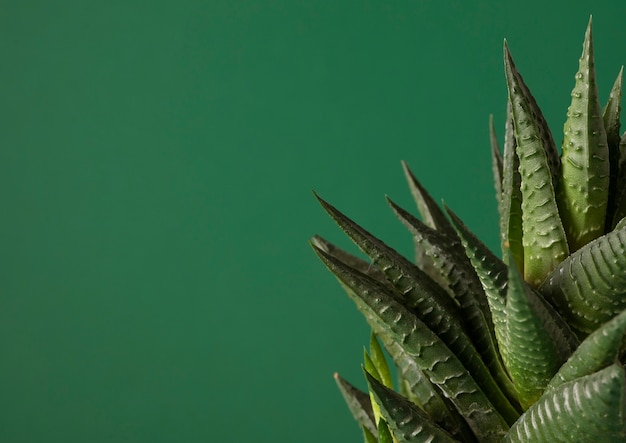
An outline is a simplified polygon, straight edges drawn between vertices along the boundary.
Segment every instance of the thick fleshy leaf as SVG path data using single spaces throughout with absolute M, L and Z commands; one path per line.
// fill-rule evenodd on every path
M 401 293 L 411 309 L 415 309 L 421 304 L 423 309 L 435 310 L 435 315 L 439 316 L 459 318 L 457 307 L 449 294 L 424 272 L 392 248 L 360 226 L 332 205 L 315 194 L 318 200 L 326 212 L 360 249 L 372 259 L 373 264 L 383 271 L 388 281 Z M 424 294 L 429 294 L 425 301 Z
M 339 247 L 326 240 L 320 236 L 316 235 L 311 238 L 311 243 L 351 267 L 374 278 L 380 282 L 389 286 L 392 287 L 381 270 L 370 262 L 361 259 L 353 255 Z
M 622 85 L 623 66 L 622 66 L 615 81 L 610 93 L 609 98 L 603 110 L 603 121 L 606 132 L 609 153 L 610 179 L 609 192 L 607 206 L 607 214 L 605 228 L 607 232 L 612 229 L 616 203 L 616 191 L 618 188 L 619 175 L 620 143 L 620 124 Z
M 611 232 L 593 241 L 577 251 L 560 264 L 548 278 L 540 290 L 546 299 L 555 306 L 571 327 L 584 337 L 626 308 L 626 226 Z
M 554 157 L 556 150 L 550 131 L 535 101 L 516 68 L 505 41 L 505 69 L 517 144 L 516 150 L 521 178 L 522 204 L 522 225 L 523 231 L 522 240 L 524 251 L 524 279 L 535 287 L 539 286 L 549 274 L 569 254 L 566 236 L 560 219 L 556 201 L 554 184 L 555 164 Z
M 451 244 L 449 238 L 430 228 L 406 211 L 388 199 L 388 201 L 395 213 L 402 222 L 420 242 L 432 258 L 433 264 L 439 272 L 442 280 L 444 280 L 452 295 L 459 305 L 462 320 L 468 333 L 487 366 L 498 382 L 504 388 L 506 393 L 513 393 L 514 389 L 499 357 L 491 317 L 491 313 L 481 283 L 464 250 L 461 245 Z
M 457 307 L 447 293 L 423 272 L 392 249 L 363 229 L 331 205 L 318 197 L 319 201 L 328 213 L 362 250 L 372 258 L 374 264 L 381 268 L 389 280 L 404 297 L 406 307 L 416 314 L 425 325 L 442 340 L 449 349 L 461 360 L 472 376 L 495 405 L 507 405 L 507 400 L 462 326 L 462 321 Z M 510 410 L 514 409 L 508 404 Z
M 622 66 L 617 76 L 609 95 L 609 98 L 602 112 L 604 125 L 606 131 L 608 144 L 611 151 L 615 150 L 617 155 L 616 162 L 618 161 L 619 157 L 620 129 L 621 100 L 622 94 L 622 88 L 623 66 Z M 613 161 L 613 157 L 611 157 L 611 161 Z
M 626 330 L 626 311 L 623 312 L 597 329 L 586 338 L 566 362 L 559 370 L 550 382 L 548 388 L 554 388 L 562 384 L 583 376 L 589 375 L 602 369 L 616 362 L 621 348 Z
M 447 400 L 425 375 L 414 359 L 394 339 L 381 319 L 371 311 L 365 303 L 346 285 L 341 283 L 348 294 L 382 342 L 397 366 L 399 378 L 403 380 L 403 387 L 409 391 L 409 395 L 434 421 L 454 435 L 466 435 L 469 431 L 468 426 L 448 399 Z M 346 267 L 351 269 L 351 255 L 347 262 L 343 262 L 341 254 L 329 254 Z M 380 285 L 386 286 L 390 294 L 394 292 L 393 288 L 377 280 Z M 318 242 L 311 241 L 312 246 L 317 247 Z M 356 272 L 367 273 L 360 269 L 354 268 Z M 325 248 L 319 248 L 324 252 L 329 253 Z
M 572 98 L 564 128 L 558 201 L 563 224 L 571 250 L 574 251 L 601 235 L 604 231 L 608 198 L 610 176 L 609 151 L 596 81 L 592 36 L 592 25 L 590 20 L 586 32 L 574 89 L 571 94 Z
M 449 278 L 450 268 L 455 265 L 446 262 L 439 257 L 437 250 L 444 248 L 449 251 L 454 251 L 461 247 L 457 237 L 453 239 L 439 231 L 427 225 L 404 210 L 400 208 L 387 197 L 387 201 L 398 218 L 409 230 L 413 236 L 416 253 L 416 260 L 417 266 L 433 280 L 450 293 L 451 297 L 455 295 L 450 287 L 451 282 Z M 415 220 L 415 223 L 409 223 L 405 214 L 407 214 L 411 221 Z M 459 299 L 456 304 L 460 304 Z
M 437 203 L 418 180 L 409 168 L 406 162 L 402 161 L 402 165 L 410 190 L 415 201 L 424 224 L 446 236 L 450 236 L 450 240 L 456 240 L 454 233 L 450 226 L 448 221 Z M 415 262 L 418 266 L 422 270 L 444 287 L 445 283 L 439 279 L 437 270 L 432 262 L 432 256 L 428 255 L 417 237 L 414 238 L 415 252 Z
M 429 227 L 411 214 L 387 198 L 389 204 L 397 217 L 407 228 L 422 247 L 425 253 L 431 260 L 438 279 L 457 303 L 462 318 L 468 320 L 468 324 L 476 320 L 481 322 L 473 326 L 477 329 L 489 330 L 488 322 L 490 318 L 490 314 L 488 306 L 482 295 L 482 289 L 479 281 L 458 239 L 451 241 L 449 236 L 445 236 L 438 231 Z M 472 337 L 475 341 L 479 337 Z
M 363 427 L 373 433 L 376 433 L 376 424 L 369 394 L 362 391 L 357 388 L 341 377 L 339 374 L 335 373 L 334 377 L 340 391 L 350 411 L 357 422 Z
M 503 160 L 503 171 L 501 200 L 499 205 L 500 221 L 500 234 L 502 257 L 506 264 L 508 257 L 508 251 L 510 251 L 519 269 L 523 274 L 524 266 L 524 254 L 522 242 L 522 211 L 521 177 L 519 171 L 519 161 L 516 152 L 517 143 L 514 134 L 514 126 L 510 100 L 507 100 L 507 117 L 505 129 L 505 138 Z
M 496 257 L 465 225 L 455 213 L 446 207 L 451 220 L 461 238 L 467 254 L 478 274 L 488 299 L 492 313 L 496 337 L 500 348 L 500 352 L 504 354 L 508 348 L 506 331 L 507 315 L 507 309 L 506 304 L 508 288 L 509 270 L 505 263 Z M 539 292 L 534 294 L 533 298 L 542 318 L 550 319 L 544 323 L 561 350 L 569 355 L 579 346 L 579 341 L 568 325 Z
M 455 235 L 444 213 L 437 203 L 423 186 L 417 179 L 410 169 L 407 163 L 403 161 L 402 165 L 410 190 L 418 208 L 420 214 L 425 224 L 432 228 L 440 231 L 446 235 Z
M 501 347 L 503 359 L 519 394 L 520 403 L 526 409 L 539 398 L 558 369 L 571 354 L 572 350 L 568 349 L 568 344 L 550 312 L 546 308 L 532 288 L 526 284 L 515 266 L 509 266 L 506 303 L 506 328 L 503 334 L 506 338 L 506 346 Z
M 405 389 L 409 391 L 409 397 L 431 417 L 439 425 L 455 436 L 465 436 L 473 434 L 466 422 L 461 416 L 450 400 L 446 398 L 438 388 L 434 386 L 411 355 L 396 341 L 394 336 L 390 333 L 386 325 L 368 306 L 363 300 L 356 295 L 354 291 L 340 281 L 346 291 L 373 330 L 382 341 L 397 367 L 399 380 L 402 380 Z M 392 288 L 388 288 L 391 293 Z
M 500 208 L 502 192 L 503 170 L 503 160 L 499 145 L 497 140 L 497 136 L 494 125 L 493 115 L 489 115 L 490 142 L 491 146 L 492 164 L 492 169 L 494 180 L 494 185 L 496 196 L 496 200 Z
M 614 199 L 615 213 L 613 217 L 613 225 L 616 225 L 622 218 L 626 217 L 626 133 L 624 133 L 620 141 L 619 149 L 620 151 L 620 157 L 618 167 L 618 176 Z
M 346 285 L 353 289 L 353 294 L 364 304 L 357 303 L 357 308 L 361 308 L 365 303 L 369 312 L 366 318 L 372 314 L 378 317 L 398 344 L 413 358 L 431 382 L 439 387 L 452 402 L 471 428 L 476 437 L 488 441 L 495 441 L 504 435 L 510 423 L 519 416 L 496 386 L 489 394 L 497 401 L 495 406 L 479 386 L 459 359 L 423 322 L 408 309 L 400 303 L 381 285 L 366 275 L 347 268 L 335 259 L 322 251 L 314 248 L 315 252 L 331 271 Z
M 463 222 L 451 209 L 446 206 L 445 208 L 453 225 L 457 232 L 465 249 L 466 254 L 474 268 L 480 280 L 490 308 L 496 336 L 497 340 L 501 348 L 506 342 L 506 338 L 503 334 L 506 327 L 506 287 L 508 279 L 508 271 L 505 263 L 492 253 L 490 249 L 471 232 Z
M 369 387 L 381 409 L 381 413 L 399 443 L 426 442 L 432 442 L 451 443 L 457 441 L 447 432 L 438 426 L 421 410 L 415 405 L 397 393 L 381 384 L 376 379 L 366 372 L 366 376 Z
M 584 443 L 607 443 L 624 441 L 626 437 L 625 420 L 625 378 L 624 369 L 617 363 L 597 372 L 561 385 L 546 392 L 539 401 L 529 408 L 511 428 L 502 442 L 521 443 L 567 443 L 571 442 Z

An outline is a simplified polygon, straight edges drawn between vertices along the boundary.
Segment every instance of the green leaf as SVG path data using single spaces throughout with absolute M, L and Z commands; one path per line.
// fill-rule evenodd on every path
M 626 133 L 624 133 L 620 142 L 619 148 L 620 152 L 620 157 L 618 167 L 618 176 L 614 200 L 615 212 L 613 219 L 613 224 L 614 226 L 622 219 L 626 216 Z
M 615 150 L 617 155 L 616 164 L 619 157 L 620 129 L 621 100 L 622 94 L 622 88 L 623 66 L 622 66 L 617 76 L 609 95 L 609 98 L 602 112 L 604 126 L 606 131 L 608 144 L 611 151 Z
M 405 307 L 416 314 L 423 323 L 445 343 L 448 348 L 461 360 L 472 376 L 495 405 L 503 409 L 510 419 L 517 414 L 511 406 L 463 328 L 457 307 L 447 293 L 428 276 L 399 254 L 359 226 L 331 205 L 319 197 L 319 201 L 327 212 L 358 246 L 373 260 L 374 264 L 380 267 L 399 293 L 403 294 Z
M 376 279 L 376 280 L 391 287 L 384 274 L 378 267 L 374 266 L 369 262 L 361 259 L 351 254 L 326 240 L 320 236 L 316 235 L 311 240 L 311 244 L 312 244 L 338 259 L 349 266 Z
M 339 374 L 335 373 L 334 377 L 340 391 L 350 411 L 357 422 L 363 427 L 373 433 L 376 433 L 376 425 L 374 419 L 374 415 L 371 404 L 370 395 L 358 389 L 341 377 Z
M 376 334 L 372 331 L 370 338 L 370 355 L 373 363 L 377 371 L 380 376 L 380 381 L 386 386 L 390 388 L 394 387 L 391 374 L 390 369 L 383 351 L 377 339 Z M 368 372 L 372 373 L 371 371 Z
M 456 436 L 464 433 L 467 425 L 453 406 L 430 381 L 424 374 L 413 358 L 396 342 L 387 330 L 386 326 L 349 287 L 342 283 L 343 287 L 362 313 L 374 332 L 383 342 L 387 351 L 394 361 L 398 370 L 398 375 L 404 382 L 404 387 L 409 390 L 409 396 L 440 425 Z M 329 254 L 346 267 L 351 269 L 350 260 L 344 262 L 341 255 Z M 395 290 L 384 282 L 377 280 L 379 284 L 385 286 L 391 293 Z M 354 270 L 366 274 L 363 270 L 354 268 Z M 311 244 L 315 247 L 317 242 L 312 240 Z M 320 249 L 328 254 L 325 248 Z
M 549 302 L 554 305 L 571 327 L 582 336 L 586 336 L 607 321 L 626 309 L 626 243 L 626 226 L 607 234 L 591 242 L 570 256 L 558 266 L 539 290 Z
M 399 443 L 420 442 L 453 442 L 457 441 L 447 432 L 438 426 L 421 410 L 415 405 L 397 393 L 381 384 L 376 379 L 366 372 L 365 374 L 369 385 L 370 392 L 372 392 L 377 402 L 380 406 L 382 415 Z
M 370 432 L 367 428 L 363 427 L 362 428 L 364 436 L 364 443 L 378 443 L 378 440 L 376 436 Z
M 590 19 L 585 36 L 575 86 L 572 92 L 572 100 L 564 127 L 564 139 L 562 147 L 561 170 L 558 199 L 563 223 L 571 250 L 576 250 L 601 235 L 604 231 L 610 178 L 609 151 L 596 81 L 592 36 L 592 25 Z
M 623 368 L 617 363 L 597 372 L 561 385 L 546 392 L 539 401 L 529 408 L 511 428 L 502 442 L 565 443 L 569 442 L 586 443 L 609 443 L 622 441 L 626 438 L 624 410 L 625 400 L 625 377 Z
M 508 340 L 507 323 L 509 314 L 507 304 L 509 288 L 509 273 L 513 271 L 508 267 L 489 250 L 465 225 L 455 213 L 446 207 L 447 212 L 461 239 L 467 254 L 476 270 L 485 291 L 491 309 L 495 332 L 500 351 L 505 360 L 510 347 Z M 533 291 L 530 296 L 534 308 L 538 311 L 545 327 L 561 353 L 563 359 L 570 355 L 579 345 L 578 339 L 566 323 L 540 294 Z M 523 283 L 518 279 L 518 285 Z M 531 288 L 524 288 L 525 292 Z
M 562 384 L 583 376 L 589 375 L 606 367 L 616 362 L 618 358 L 620 350 L 626 330 L 626 311 L 623 312 L 597 329 L 586 338 L 567 361 L 559 370 L 549 384 L 548 388 L 555 388 Z
M 559 326 L 555 321 L 553 312 L 549 311 L 531 287 L 526 284 L 515 266 L 509 266 L 506 305 L 506 328 L 503 334 L 506 339 L 505 346 L 501 346 L 501 350 L 504 361 L 519 394 L 520 402 L 525 409 L 537 401 L 558 369 L 571 354 L 564 332 L 560 330 Z
M 348 268 L 322 251 L 314 248 L 319 257 L 326 265 L 342 282 L 353 290 L 356 298 L 363 301 L 368 312 L 366 318 L 372 314 L 378 317 L 395 340 L 416 362 L 431 382 L 439 387 L 465 419 L 478 439 L 494 440 L 502 437 L 508 428 L 507 420 L 511 423 L 515 420 L 518 414 L 498 391 L 497 387 L 490 392 L 491 396 L 500 398 L 495 407 L 455 354 L 414 314 L 399 302 L 381 285 L 369 277 Z M 357 303 L 357 308 L 362 308 L 363 304 Z
M 405 387 L 410 391 L 410 395 L 422 409 L 432 417 L 434 421 L 449 431 L 452 435 L 465 435 L 469 432 L 469 428 L 454 407 L 429 380 L 415 361 L 394 339 L 388 331 L 386 326 L 348 286 L 342 283 L 343 287 L 362 313 L 374 331 L 383 342 L 387 350 L 397 366 L 400 376 L 404 381 Z M 328 254 L 350 269 L 350 262 L 343 262 L 341 255 Z M 380 281 L 377 282 L 384 286 L 392 293 L 394 289 Z M 312 246 L 316 246 L 316 242 L 311 241 Z M 323 248 L 319 248 L 324 252 L 329 253 Z M 354 268 L 355 271 L 364 272 Z
M 415 309 L 421 305 L 420 310 L 435 310 L 433 316 L 453 317 L 460 322 L 457 306 L 447 292 L 426 274 L 400 254 L 360 226 L 316 194 L 314 194 L 326 212 L 360 249 L 372 259 L 373 264 L 382 270 L 388 280 L 405 299 L 410 308 Z M 425 299 L 424 294 L 429 294 Z
M 455 229 L 458 234 L 465 249 L 466 254 L 474 268 L 480 280 L 490 308 L 492 321 L 493 321 L 497 341 L 502 347 L 506 342 L 506 338 L 503 334 L 506 327 L 506 287 L 508 280 L 508 272 L 506 264 L 491 252 L 488 247 L 473 234 L 456 214 L 449 208 L 446 205 L 445 208 Z
M 523 244 L 524 252 L 524 279 L 535 287 L 539 286 L 549 274 L 569 253 L 565 233 L 560 219 L 555 196 L 554 184 L 555 166 L 559 163 L 554 161 L 556 150 L 550 131 L 539 108 L 516 68 L 505 41 L 504 49 L 505 55 L 505 69 L 517 144 L 516 150 L 519 161 L 519 170 L 521 175 Z
M 494 125 L 493 115 L 491 114 L 489 118 L 490 139 L 492 159 L 492 169 L 494 180 L 494 186 L 496 194 L 496 200 L 500 208 L 502 192 L 503 170 L 503 161 Z
M 514 126 L 510 100 L 507 100 L 507 117 L 505 129 L 505 137 L 503 161 L 503 171 L 501 200 L 499 205 L 500 221 L 500 232 L 502 257 L 506 264 L 510 250 L 519 269 L 523 274 L 524 266 L 524 252 L 522 242 L 522 208 L 521 177 L 519 171 L 519 161 L 516 152 L 517 143 L 514 134 Z
M 451 294 L 458 304 L 462 320 L 466 330 L 490 371 L 507 392 L 513 392 L 514 388 L 501 362 L 498 352 L 491 317 L 491 313 L 481 284 L 475 271 L 466 255 L 462 245 L 457 245 L 458 239 L 453 245 L 449 238 L 430 228 L 406 211 L 388 199 L 394 212 L 402 222 L 420 242 L 428 255 L 432 256 L 432 262 L 449 289 Z
M 453 239 L 439 231 L 427 225 L 398 206 L 387 196 L 387 201 L 398 218 L 409 230 L 413 236 L 416 252 L 416 258 L 417 266 L 434 281 L 439 284 L 442 288 L 446 289 L 451 296 L 455 296 L 450 286 L 452 283 L 450 280 L 450 268 L 455 265 L 441 258 L 441 253 L 448 255 L 454 254 L 457 249 L 461 247 L 457 237 Z M 457 299 L 458 304 L 462 303 Z
M 420 214 L 425 224 L 430 227 L 438 230 L 447 235 L 455 235 L 445 215 L 437 203 L 417 179 L 410 169 L 407 163 L 403 161 L 402 165 L 410 190 L 417 205 Z
M 374 377 L 381 382 L 381 376 L 371 358 L 364 348 L 364 369 Z M 370 391 L 370 396 L 372 409 L 374 414 L 374 419 L 377 424 L 380 419 L 381 415 L 380 414 L 380 410 L 379 406 Z
M 378 424 L 378 442 L 381 443 L 394 443 L 394 441 L 392 435 L 386 422 L 382 419 L 381 419 Z
M 605 228 L 605 232 L 612 229 L 616 203 L 616 192 L 618 188 L 619 177 L 620 141 L 620 120 L 621 106 L 622 84 L 623 66 L 622 66 L 615 81 L 610 93 L 609 98 L 603 110 L 603 121 L 606 132 L 609 153 L 610 179 L 607 207 L 607 214 Z

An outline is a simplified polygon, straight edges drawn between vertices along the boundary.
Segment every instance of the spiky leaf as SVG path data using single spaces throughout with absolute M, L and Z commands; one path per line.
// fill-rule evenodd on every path
M 381 419 L 378 424 L 378 443 L 394 443 L 394 440 L 390 430 L 386 422 L 382 419 Z
M 393 388 L 393 383 L 390 369 L 383 351 L 377 338 L 375 333 L 372 331 L 370 338 L 370 356 L 373 363 L 377 371 L 380 376 L 380 380 L 386 387 Z
M 346 285 L 340 282 L 349 296 L 356 304 L 359 310 L 364 316 L 376 334 L 383 342 L 387 350 L 398 368 L 399 375 L 404 382 L 404 386 L 410 393 L 411 398 L 438 424 L 454 435 L 467 435 L 472 434 L 466 423 L 454 407 L 428 379 L 416 362 L 394 338 L 380 318 L 372 312 L 364 302 Z M 342 254 L 336 254 L 336 249 L 329 253 L 325 248 L 319 248 L 340 262 L 347 268 L 352 268 L 350 265 L 352 256 L 348 256 L 348 261 L 344 263 Z M 393 292 L 393 288 L 378 280 L 379 284 L 386 287 L 388 291 Z M 317 247 L 317 242 L 315 237 L 311 242 L 312 246 Z M 365 273 L 362 269 L 353 268 L 354 271 Z
M 524 279 L 535 287 L 540 285 L 547 276 L 568 254 L 568 246 L 556 203 L 554 184 L 554 154 L 556 150 L 550 131 L 535 101 L 515 66 L 507 46 L 505 42 L 505 69 L 517 144 L 516 152 L 519 159 L 519 170 L 521 176 L 523 245 L 524 251 Z
M 334 207 L 318 196 L 319 201 L 327 212 L 364 252 L 370 256 L 375 264 L 380 267 L 398 292 L 402 294 L 406 307 L 416 314 L 425 324 L 453 352 L 461 359 L 473 378 L 495 405 L 503 407 L 509 418 L 516 414 L 483 361 L 480 355 L 465 332 L 456 306 L 446 292 L 424 273 L 392 249 L 351 220 Z
M 507 100 L 507 116 L 505 128 L 505 138 L 503 159 L 502 188 L 501 198 L 499 203 L 500 223 L 500 233 L 502 256 L 503 260 L 508 260 L 508 251 L 510 251 L 519 269 L 523 274 L 524 266 L 524 254 L 522 242 L 522 196 L 520 187 L 521 181 L 519 170 L 519 161 L 516 152 L 517 143 L 515 139 L 512 113 L 510 100 Z
M 507 420 L 515 420 L 518 414 L 498 392 L 489 392 L 493 397 L 495 393 L 500 398 L 495 407 L 478 385 L 461 362 L 429 328 L 409 310 L 395 299 L 384 287 L 368 276 L 346 268 L 332 257 L 319 250 L 314 248 L 319 257 L 326 265 L 343 283 L 352 288 L 357 297 L 365 303 L 370 313 L 378 317 L 398 344 L 403 347 L 408 354 L 412 356 L 430 381 L 441 389 L 463 416 L 477 437 L 486 441 L 496 441 L 503 436 L 508 428 Z
M 626 438 L 625 421 L 625 380 L 624 369 L 617 363 L 593 374 L 576 379 L 546 392 L 542 398 L 536 403 L 515 423 L 502 441 L 514 443 L 530 442 L 537 443 L 609 443 L 622 441 Z
M 571 249 L 576 250 L 602 234 L 604 230 L 610 179 L 609 152 L 596 81 L 592 36 L 591 19 L 587 28 L 575 84 L 564 130 L 559 191 L 559 205 L 564 226 Z
M 432 262 L 440 274 L 440 278 L 446 282 L 451 294 L 458 304 L 462 320 L 470 337 L 483 358 L 484 362 L 506 392 L 512 394 L 514 390 L 499 357 L 492 323 L 490 310 L 480 282 L 461 245 L 457 245 L 458 240 L 452 243 L 448 237 L 430 228 L 406 211 L 388 199 L 395 214 L 420 242 L 428 255 L 432 256 Z
M 341 377 L 339 374 L 335 373 L 334 377 L 340 391 L 350 411 L 357 422 L 363 427 L 373 433 L 376 433 L 376 427 L 373 410 L 371 404 L 370 395 L 360 390 Z
M 378 443 L 378 438 L 370 431 L 367 428 L 363 427 L 362 429 L 364 436 L 364 443 Z
M 492 161 L 492 169 L 494 180 L 494 185 L 496 196 L 496 200 L 500 208 L 500 204 L 502 192 L 503 170 L 503 161 L 502 156 L 498 142 L 493 119 L 493 115 L 489 115 L 489 128 L 491 149 Z
M 415 405 L 397 393 L 381 384 L 372 376 L 366 372 L 366 376 L 370 390 L 373 394 L 377 402 L 380 406 L 383 417 L 392 430 L 394 435 L 399 443 L 424 442 L 426 441 L 433 442 L 449 443 L 457 441 L 447 432 L 438 426 L 422 411 Z
M 509 267 L 506 303 L 506 326 L 504 334 L 506 341 L 501 348 L 505 363 L 518 392 L 521 404 L 526 409 L 540 397 L 551 379 L 565 360 L 571 353 L 562 333 L 550 312 L 540 300 L 539 296 L 524 282 L 515 265 Z
M 605 231 L 611 230 L 613 226 L 613 221 L 615 213 L 616 201 L 616 192 L 618 188 L 619 177 L 620 139 L 620 120 L 621 106 L 622 84 L 623 66 L 622 66 L 614 83 L 610 93 L 609 98 L 603 110 L 603 121 L 606 132 L 609 155 L 610 176 L 605 227 Z

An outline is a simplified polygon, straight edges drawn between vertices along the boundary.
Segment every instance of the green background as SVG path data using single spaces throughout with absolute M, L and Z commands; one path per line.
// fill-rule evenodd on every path
M 514 57 L 559 140 L 589 13 L 594 13 L 596 56 L 601 95 L 605 98 L 622 63 L 626 62 L 625 2 L 487 2 L 406 0 L 386 1 L 137 1 L 101 1 L 1 1 L 0 11 L 0 442 L 357 442 L 361 437 L 331 379 L 335 370 L 362 387 L 360 364 L 369 331 L 350 301 L 310 250 L 307 241 L 316 232 L 345 247 L 349 245 L 312 197 L 312 188 L 402 252 L 411 254 L 410 237 L 385 205 L 385 193 L 412 210 L 399 163 L 404 158 L 436 198 L 443 198 L 491 246 L 497 244 L 497 226 L 488 143 L 488 114 L 493 113 L 501 130 L 506 101 L 501 59 L 503 38 L 507 38 Z

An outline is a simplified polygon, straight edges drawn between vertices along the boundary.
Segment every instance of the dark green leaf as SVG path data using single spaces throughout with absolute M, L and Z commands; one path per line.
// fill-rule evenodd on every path
M 385 287 L 366 275 L 348 268 L 319 249 L 314 248 L 319 257 L 340 280 L 354 291 L 355 297 L 364 302 L 368 311 L 366 318 L 371 315 L 377 316 L 397 343 L 413 358 L 432 383 L 438 386 L 454 404 L 458 411 L 462 414 L 476 436 L 480 439 L 493 440 L 502 437 L 508 428 L 507 420 L 514 421 L 518 415 L 496 386 L 489 393 L 498 400 L 496 408 L 491 402 L 455 354 L 417 317 L 390 294 Z M 362 308 L 363 304 L 356 303 L 358 308 Z
M 422 442 L 439 442 L 443 443 L 456 441 L 450 434 L 438 426 L 421 410 L 415 405 L 397 393 L 381 384 L 376 379 L 366 372 L 365 374 L 368 382 L 370 391 L 374 395 L 376 402 L 380 405 L 381 413 L 399 443 Z
M 489 115 L 489 120 L 490 138 L 492 161 L 492 169 L 494 180 L 494 185 L 496 196 L 496 200 L 499 206 L 500 205 L 502 194 L 503 168 L 503 161 L 494 125 L 493 115 Z
M 606 132 L 609 153 L 610 175 L 610 181 L 605 232 L 612 229 L 616 203 L 616 193 L 620 180 L 619 176 L 620 142 L 620 120 L 621 106 L 622 84 L 623 66 L 622 66 L 615 81 L 610 93 L 609 98 L 603 110 L 603 121 Z
M 417 179 L 410 169 L 407 163 L 403 161 L 402 166 L 411 192 L 417 205 L 419 211 L 425 224 L 432 228 L 440 231 L 446 235 L 455 235 L 445 215 L 437 203 Z
M 516 414 L 489 371 L 478 352 L 462 327 L 462 323 L 457 307 L 447 293 L 423 272 L 396 252 L 374 237 L 331 205 L 318 197 L 323 207 L 336 222 L 385 274 L 399 293 L 403 293 L 405 306 L 419 317 L 432 332 L 438 335 L 445 344 L 463 363 L 474 379 L 497 407 L 509 408 L 509 418 Z
M 404 381 L 405 386 L 410 392 L 410 397 L 439 424 L 454 435 L 461 435 L 467 432 L 467 425 L 453 406 L 430 381 L 424 374 L 416 362 L 394 339 L 388 331 L 386 326 L 350 288 L 342 283 L 343 287 L 356 304 L 374 331 L 383 342 L 387 350 L 397 366 L 400 376 Z M 340 255 L 329 254 L 346 267 L 351 268 L 350 263 L 343 262 Z M 379 281 L 379 284 L 386 286 L 391 293 L 393 289 Z M 311 241 L 312 245 L 315 246 L 315 242 Z M 327 252 L 322 247 L 322 251 Z
M 374 419 L 374 415 L 369 394 L 362 391 L 355 387 L 340 376 L 339 374 L 335 373 L 334 376 L 336 382 L 343 397 L 347 404 L 350 411 L 357 422 L 363 427 L 367 429 L 372 433 L 376 433 L 376 425 Z
M 453 245 L 449 238 L 430 228 L 406 211 L 388 199 L 389 203 L 397 216 L 420 242 L 423 246 L 427 254 L 431 255 L 433 264 L 448 287 L 452 296 L 458 303 L 461 316 L 465 328 L 490 371 L 498 381 L 501 386 L 506 386 L 505 390 L 512 391 L 513 387 L 508 376 L 501 363 L 498 353 L 489 306 L 479 279 L 464 250 L 456 239 Z
M 392 435 L 386 422 L 382 419 L 381 419 L 378 424 L 378 443 L 394 443 Z

